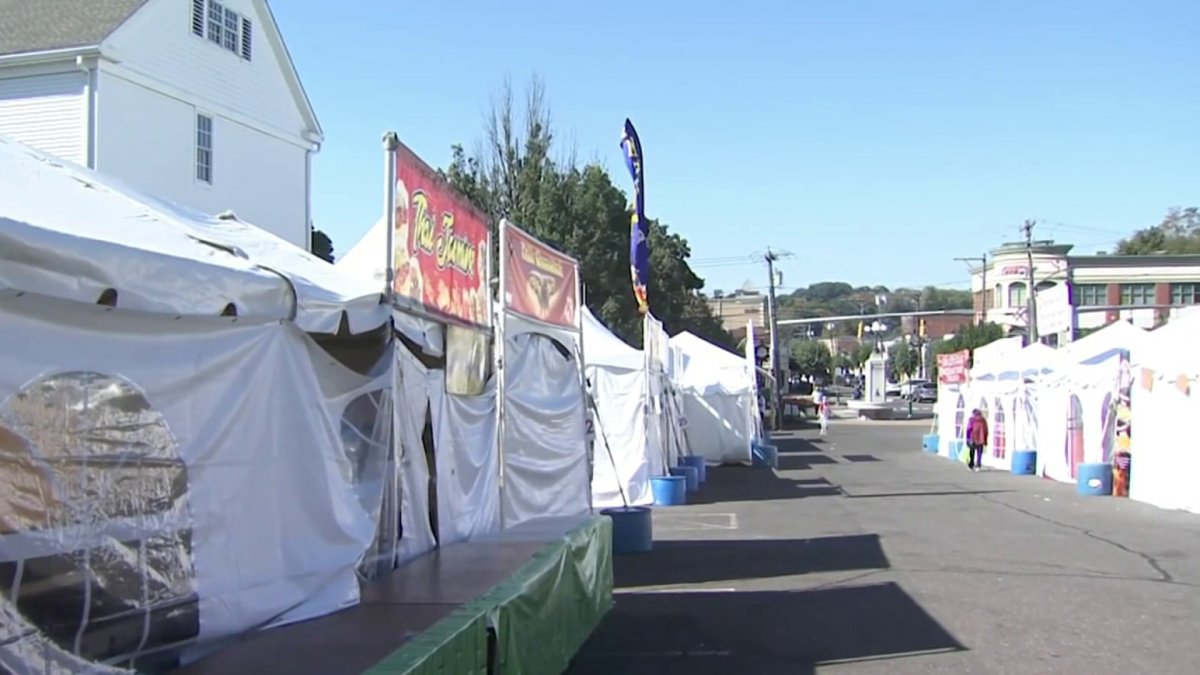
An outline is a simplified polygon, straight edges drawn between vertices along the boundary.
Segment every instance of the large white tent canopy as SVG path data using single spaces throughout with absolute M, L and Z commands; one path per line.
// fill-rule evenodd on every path
M 212 218 L 140 192 L 116 180 L 34 150 L 0 136 L 0 277 L 0 286 L 76 302 L 97 303 L 106 292 L 116 291 L 116 305 L 124 309 L 162 314 L 218 316 L 231 304 L 239 317 L 291 320 L 307 332 L 336 333 L 344 315 L 353 333 L 376 328 L 388 319 L 379 290 L 338 273 L 331 265 L 269 233 L 238 221 L 232 216 Z
M 683 410 L 687 420 L 686 439 L 692 453 L 716 464 L 749 463 L 757 413 L 755 376 L 745 359 L 684 331 L 670 339 L 670 346 L 680 352 L 681 369 L 674 377 L 683 399 Z

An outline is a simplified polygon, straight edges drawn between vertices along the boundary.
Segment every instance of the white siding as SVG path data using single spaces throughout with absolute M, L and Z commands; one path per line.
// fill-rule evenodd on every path
M 307 249 L 305 149 L 222 117 L 203 105 L 166 96 L 101 69 L 97 86 L 97 168 L 147 192 L 206 213 L 232 210 L 241 218 Z M 195 121 L 198 110 L 214 120 L 213 185 L 195 181 Z
M 283 66 L 276 59 L 265 29 L 270 19 L 259 14 L 250 0 L 227 0 L 222 4 L 253 21 L 253 58 L 249 61 L 191 33 L 191 0 L 152 0 L 104 42 L 104 49 L 126 68 L 195 96 L 199 100 L 215 103 L 248 117 L 282 133 L 294 136 L 299 144 L 305 125 L 296 101 L 283 75 Z
M 85 94 L 86 75 L 80 71 L 12 77 L 0 77 L 0 133 L 39 150 L 82 165 L 87 164 L 87 108 Z

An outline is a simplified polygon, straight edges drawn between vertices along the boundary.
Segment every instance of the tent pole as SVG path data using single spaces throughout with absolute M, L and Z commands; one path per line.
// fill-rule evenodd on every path
M 577 264 L 575 270 L 576 298 L 575 321 L 578 343 L 578 360 L 577 364 L 584 404 L 585 440 L 585 449 L 588 461 L 588 481 L 587 488 L 589 511 L 594 511 L 594 496 L 592 490 L 592 482 L 594 478 L 594 442 L 588 438 L 587 429 L 587 417 L 590 413 L 597 421 L 595 425 L 599 426 L 599 416 L 588 388 L 584 357 L 583 315 L 585 299 L 585 291 L 582 281 L 580 269 Z M 604 430 L 598 429 L 602 435 Z M 624 494 L 622 489 L 622 497 L 624 501 Z M 607 447 L 606 437 L 604 441 Z
M 505 406 L 507 382 L 506 373 L 506 319 L 507 313 L 505 292 L 506 294 L 507 220 L 502 219 L 499 225 L 499 261 L 497 294 L 498 298 L 498 310 L 493 315 L 494 332 L 496 344 L 495 351 L 495 366 L 497 377 L 497 448 L 500 503 L 500 528 L 505 530 L 506 520 L 505 514 L 506 476 L 504 467 L 505 461 L 504 443 L 505 431 Z M 491 254 L 489 233 L 489 242 L 488 255 L 490 264 Z M 489 296 L 491 294 L 489 278 Z

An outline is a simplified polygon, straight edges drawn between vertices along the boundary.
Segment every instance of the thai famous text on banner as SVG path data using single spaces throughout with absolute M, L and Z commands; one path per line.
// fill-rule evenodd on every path
M 631 220 L 630 251 L 631 273 L 634 294 L 641 312 L 645 314 L 648 310 L 649 246 L 649 224 L 645 216 L 644 199 L 644 172 L 642 146 L 636 131 L 631 121 L 626 118 L 621 143 L 628 170 L 629 170 L 634 186 L 635 206 Z
M 579 303 L 578 264 L 576 260 L 550 247 L 507 221 L 502 221 L 502 264 L 505 270 L 504 294 L 506 310 L 536 321 L 565 328 L 576 328 Z
M 487 280 L 490 236 L 487 218 L 455 191 L 412 151 L 400 143 L 396 155 L 396 217 L 392 257 L 394 274 L 393 291 L 397 302 L 435 318 L 470 326 L 487 327 L 491 325 L 489 291 Z

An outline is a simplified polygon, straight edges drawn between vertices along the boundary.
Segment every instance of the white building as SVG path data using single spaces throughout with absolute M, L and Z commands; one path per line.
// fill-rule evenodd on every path
M 105 173 L 152 194 L 207 213 L 230 212 L 306 249 L 310 246 L 311 161 L 324 137 L 266 0 L 0 0 L 0 133 L 33 147 Z
M 1200 304 L 1200 255 L 1071 255 L 1072 246 L 1047 242 L 1035 242 L 1031 249 L 1033 266 L 1038 334 L 1051 344 L 1070 342 L 1080 331 L 1095 329 L 1117 320 L 1126 320 L 1140 327 L 1153 328 L 1192 306 Z M 1024 333 L 1027 327 L 1027 312 L 1029 256 L 1024 243 L 1009 243 L 991 252 L 986 267 L 973 269 L 972 288 L 975 298 L 975 312 L 984 319 L 1009 327 L 1015 333 Z

